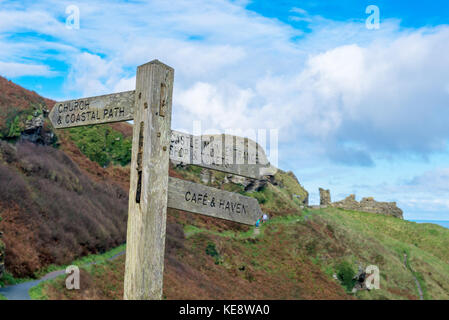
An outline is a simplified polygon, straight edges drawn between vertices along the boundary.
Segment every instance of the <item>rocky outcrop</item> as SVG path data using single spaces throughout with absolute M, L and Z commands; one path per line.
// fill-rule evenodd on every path
M 238 184 L 242 185 L 244 187 L 244 191 L 247 192 L 254 192 L 262 190 L 267 184 L 268 182 L 272 182 L 272 184 L 277 183 L 273 180 L 275 180 L 273 176 L 264 176 L 259 179 L 252 179 L 240 176 L 234 175 L 230 174 L 232 175 L 227 175 L 223 180 L 223 184 L 229 183 Z
M 48 128 L 45 125 L 44 117 L 48 116 L 48 110 L 44 109 L 41 112 L 35 111 L 34 115 L 29 119 L 25 123 L 25 127 L 21 135 L 21 140 L 25 140 L 36 144 L 51 145 L 56 142 L 56 137 L 54 133 Z
M 223 183 L 229 183 L 229 182 L 242 185 L 244 187 L 244 191 L 248 193 L 261 191 L 269 184 L 276 186 L 282 189 L 286 188 L 291 194 L 292 198 L 298 199 L 303 205 L 308 206 L 308 194 L 306 190 L 301 186 L 296 176 L 291 172 L 283 172 L 279 169 L 278 174 L 262 176 L 260 179 L 252 179 L 239 176 L 235 175 L 229 175 L 225 177 Z
M 351 193 L 351 195 L 344 199 L 343 200 L 331 203 L 330 206 L 343 209 L 350 210 L 368 212 L 382 214 L 392 216 L 403 219 L 403 211 L 397 206 L 396 202 L 381 202 L 377 201 L 372 197 L 365 197 L 359 202 L 355 199 L 355 195 Z
M 330 190 L 326 190 L 321 188 L 319 188 L 320 200 L 320 206 L 326 206 L 331 204 Z

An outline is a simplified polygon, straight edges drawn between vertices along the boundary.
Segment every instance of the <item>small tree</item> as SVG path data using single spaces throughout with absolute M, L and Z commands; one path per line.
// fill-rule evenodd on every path
M 9 128 L 8 133 L 6 137 L 10 139 L 15 139 L 19 137 L 20 137 L 22 129 L 20 123 L 20 119 L 18 115 L 13 119 L 13 120 L 9 122 Z
M 343 286 L 348 292 L 352 291 L 356 281 L 354 278 L 355 274 L 355 272 L 352 267 L 352 266 L 349 262 L 345 261 L 344 261 L 338 265 L 336 269 L 337 269 L 337 276 Z

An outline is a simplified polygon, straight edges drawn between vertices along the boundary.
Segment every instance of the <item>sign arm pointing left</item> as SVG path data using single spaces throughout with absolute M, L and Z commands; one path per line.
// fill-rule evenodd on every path
M 133 120 L 134 114 L 135 90 L 105 95 L 58 102 L 53 107 L 49 115 L 50 120 L 55 128 L 64 128 L 115 122 L 122 121 Z

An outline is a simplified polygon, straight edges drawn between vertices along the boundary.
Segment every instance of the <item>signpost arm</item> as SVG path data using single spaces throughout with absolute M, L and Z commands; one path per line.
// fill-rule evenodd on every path
M 158 61 L 154 60 L 137 68 L 135 99 L 133 135 L 128 217 L 126 263 L 124 291 L 124 298 L 136 300 L 161 299 L 163 286 L 164 257 L 168 187 L 169 145 L 170 147 L 172 97 L 174 70 Z

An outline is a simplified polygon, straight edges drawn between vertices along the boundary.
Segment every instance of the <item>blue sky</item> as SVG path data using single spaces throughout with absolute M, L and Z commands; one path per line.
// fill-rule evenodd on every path
M 381 201 L 397 201 L 408 219 L 449 220 L 449 2 L 445 1 L 341 0 L 317 1 L 202 1 L 0 1 L 0 74 L 47 97 L 59 100 L 135 89 L 135 67 L 156 58 L 175 68 L 173 128 L 191 131 L 193 120 L 200 120 L 203 129 L 279 129 L 279 167 L 284 170 L 292 170 L 310 193 L 312 203 L 318 203 L 318 187 L 330 188 L 333 201 L 354 193 L 359 197 L 372 196 Z M 367 29 L 366 24 L 368 4 L 379 7 L 380 21 L 379 29 Z M 71 5 L 79 7 L 80 29 L 68 29 L 66 8 Z

